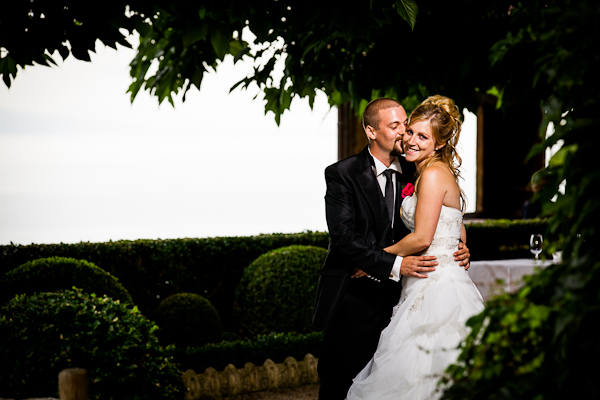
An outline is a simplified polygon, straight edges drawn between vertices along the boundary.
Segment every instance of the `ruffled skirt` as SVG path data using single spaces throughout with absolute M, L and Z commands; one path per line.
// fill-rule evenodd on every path
M 347 397 L 348 400 L 363 399 L 381 400 L 386 399 L 434 399 L 440 397 L 442 393 L 436 391 L 438 381 L 447 366 L 456 361 L 458 354 L 457 347 L 468 333 L 465 321 L 483 310 L 483 301 L 480 293 L 464 269 L 454 262 L 439 267 L 426 278 L 403 277 L 403 292 L 400 302 L 394 309 L 394 314 L 388 327 L 382 332 L 377 350 L 373 358 L 354 380 Z

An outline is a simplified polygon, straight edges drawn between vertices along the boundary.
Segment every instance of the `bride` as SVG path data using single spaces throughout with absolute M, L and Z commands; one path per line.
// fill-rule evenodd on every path
M 460 158 L 456 152 L 461 126 L 459 110 L 451 99 L 439 95 L 428 98 L 411 113 L 408 126 L 402 140 L 406 160 L 415 163 L 417 174 L 414 194 L 404 199 L 400 213 L 403 221 L 412 233 L 385 251 L 402 256 L 419 253 L 436 256 L 438 263 L 435 271 L 427 273 L 428 278 L 402 277 L 402 296 L 394 310 L 391 322 L 381 334 L 377 350 L 370 362 L 356 377 L 347 395 L 347 399 L 432 399 L 442 396 L 436 389 L 438 380 L 448 365 L 455 361 L 458 355 L 457 345 L 467 336 L 466 320 L 484 309 L 482 297 L 464 269 L 455 261 L 452 254 L 460 241 L 466 242 L 466 234 L 462 220 L 462 210 L 464 206 L 464 195 L 458 184 Z

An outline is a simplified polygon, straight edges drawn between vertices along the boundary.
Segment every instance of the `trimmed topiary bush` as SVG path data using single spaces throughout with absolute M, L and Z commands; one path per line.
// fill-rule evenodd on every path
M 236 300 L 240 316 L 240 322 L 253 334 L 276 332 L 308 332 L 314 330 L 311 323 L 312 312 L 318 278 L 318 273 L 326 257 L 327 251 L 321 247 L 295 245 L 282 248 L 263 254 L 245 269 L 242 279 L 236 291 Z
M 212 305 L 209 300 L 200 295 L 192 293 L 180 293 L 168 297 L 160 303 L 156 311 L 156 319 L 160 328 L 157 334 L 162 344 L 174 344 L 179 348 L 201 346 L 207 343 L 218 342 L 221 340 L 222 332 L 221 322 L 218 313 Z
M 88 261 L 62 257 L 51 257 L 34 260 L 26 263 L 5 274 L 3 280 L 1 297 L 3 302 L 7 302 L 17 294 L 31 294 L 39 292 L 56 292 L 77 287 L 88 293 L 94 293 L 99 296 L 105 295 L 123 302 L 132 304 L 133 302 L 129 293 L 118 281 L 115 277 Z
M 183 395 L 183 386 L 179 370 L 164 350 L 160 348 L 154 332 L 158 327 L 140 314 L 136 307 L 130 308 L 108 297 L 99 297 L 76 290 L 54 293 L 39 293 L 29 296 L 20 294 L 0 308 L 0 335 L 2 342 L 0 349 L 0 386 L 3 396 L 13 398 L 58 397 L 58 373 L 65 368 L 84 368 L 88 371 L 89 399 L 181 399 Z

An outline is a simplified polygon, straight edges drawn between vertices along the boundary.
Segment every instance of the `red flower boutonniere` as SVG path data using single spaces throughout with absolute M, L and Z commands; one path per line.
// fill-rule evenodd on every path
M 414 193 L 414 185 L 411 183 L 409 183 L 405 185 L 402 190 L 402 198 L 409 197 Z

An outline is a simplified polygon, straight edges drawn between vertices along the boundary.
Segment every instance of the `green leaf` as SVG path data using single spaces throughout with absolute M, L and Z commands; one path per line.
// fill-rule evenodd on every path
M 54 61 L 52 57 L 46 54 L 44 54 L 44 59 L 45 59 L 47 64 L 51 63 L 55 65 L 56 67 L 57 65 L 55 61 Z
M 497 110 L 501 109 L 502 105 L 502 100 L 504 91 L 504 87 L 503 89 L 499 89 L 497 86 L 493 86 L 493 87 L 487 90 L 485 94 L 490 94 L 496 97 L 497 101 L 496 102 L 496 110 Z
M 236 52 L 235 52 L 234 59 L 234 63 L 238 61 L 245 55 L 249 53 L 250 49 L 250 47 L 246 45 L 247 46 L 242 47 Z M 233 46 L 234 42 L 238 44 L 239 44 L 239 41 L 232 41 L 231 50 L 232 55 L 234 52 L 235 51 L 233 51 L 235 47 Z
M 229 46 L 228 53 L 234 55 L 239 53 L 246 45 L 246 43 L 240 40 L 238 40 L 234 39 L 229 42 Z
M 6 86 L 10 88 L 11 84 L 11 76 L 16 78 L 17 71 L 16 64 L 11 57 L 7 55 L 5 58 L 0 59 L 0 74 L 2 74 L 2 78 Z
M 340 92 L 337 90 L 330 94 L 329 99 L 329 103 L 332 105 L 338 106 L 342 104 L 343 103 L 342 96 Z
M 200 89 L 201 82 L 203 78 L 203 75 L 205 70 L 202 65 L 194 71 L 194 73 L 190 79 L 191 82 L 199 89 Z
M 418 12 L 418 6 L 414 0 L 396 0 L 396 8 L 398 13 L 410 26 L 413 31 L 416 23 L 416 19 Z
M 191 31 L 186 33 L 183 37 L 183 46 L 187 47 L 197 42 L 206 38 L 208 31 L 208 24 L 203 24 L 198 26 L 197 26 Z
M 230 93 L 234 90 L 241 85 L 242 85 L 242 88 L 244 88 L 248 86 L 252 81 L 253 80 L 249 78 L 245 78 L 237 82 L 229 89 L 229 93 Z
M 60 54 L 64 62 L 65 59 L 66 60 L 70 53 L 70 52 L 67 46 L 63 45 L 59 46 L 61 47 L 58 47 L 59 54 Z
M 216 54 L 218 59 L 223 59 L 225 55 L 229 53 L 230 43 L 227 36 L 223 35 L 222 31 L 216 30 L 211 33 L 211 43 Z
M 559 167 L 564 165 L 567 159 L 570 154 L 575 154 L 579 147 L 576 143 L 571 145 L 562 147 L 558 152 L 553 155 L 549 162 L 549 167 Z
M 71 52 L 76 59 L 84 61 L 90 62 L 91 60 L 88 49 L 77 46 L 73 46 L 71 50 Z
M 291 92 L 287 90 L 281 89 L 280 100 L 279 99 L 280 105 L 279 112 L 282 113 L 285 110 L 290 108 L 292 97 Z
M 142 38 L 149 35 L 152 30 L 152 26 L 146 23 L 138 22 L 136 22 L 135 26 L 135 30 L 139 33 L 140 37 L 140 41 L 144 40 Z

